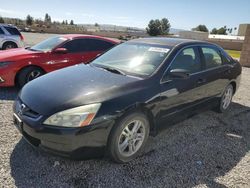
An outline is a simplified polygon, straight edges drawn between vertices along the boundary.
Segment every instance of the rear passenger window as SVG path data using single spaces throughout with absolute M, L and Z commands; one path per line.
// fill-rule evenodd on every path
M 87 46 L 86 39 L 76 39 L 71 41 L 70 41 L 63 45 L 62 47 L 67 49 L 69 53 L 76 53 L 83 52 L 87 51 Z
M 12 35 L 21 35 L 19 31 L 18 30 L 18 29 L 11 27 L 3 27 Z
M 101 40 L 95 39 L 86 39 L 88 44 L 88 51 L 105 51 L 109 49 L 115 45 L 113 44 L 112 43 Z
M 4 32 L 0 27 L 0 34 L 6 34 Z
M 206 67 L 207 69 L 216 67 L 222 65 L 222 60 L 220 55 L 218 51 L 212 48 L 207 47 L 203 47 L 201 48 L 203 53 L 206 65 Z
M 181 51 L 174 60 L 171 65 L 170 70 L 177 69 L 183 69 L 187 70 L 191 73 L 193 73 L 197 72 L 201 70 L 201 64 L 198 57 L 196 50 L 196 48 L 192 48 L 187 48 Z

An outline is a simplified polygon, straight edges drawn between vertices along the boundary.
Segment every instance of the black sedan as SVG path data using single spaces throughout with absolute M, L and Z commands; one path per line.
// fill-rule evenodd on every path
M 160 129 L 189 117 L 203 110 L 212 108 L 220 112 L 226 111 L 230 105 L 233 96 L 239 86 L 241 67 L 239 63 L 234 60 L 219 46 L 205 42 L 180 39 L 158 38 L 146 38 L 142 39 L 136 39 L 116 46 L 87 65 L 81 64 L 50 73 L 27 84 L 21 91 L 14 105 L 14 122 L 26 140 L 33 145 L 55 153 L 74 158 L 83 157 L 101 151 L 107 153 L 116 162 L 128 162 L 138 156 L 143 150 L 149 135 L 155 135 Z

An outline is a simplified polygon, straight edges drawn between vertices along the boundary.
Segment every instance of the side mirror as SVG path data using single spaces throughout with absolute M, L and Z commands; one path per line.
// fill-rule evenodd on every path
M 69 51 L 65 48 L 58 48 L 54 50 L 54 53 L 61 54 L 65 54 Z
M 184 69 L 173 69 L 169 72 L 169 76 L 167 77 L 174 79 L 174 78 L 181 79 L 187 79 L 189 78 L 189 74 L 190 72 L 188 70 Z

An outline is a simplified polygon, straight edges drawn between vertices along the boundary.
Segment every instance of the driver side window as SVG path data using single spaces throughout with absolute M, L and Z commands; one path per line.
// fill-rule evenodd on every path
M 188 47 L 190 48 L 186 48 L 179 53 L 174 60 L 171 65 L 170 70 L 170 71 L 174 69 L 181 69 L 185 70 L 189 73 L 191 74 L 194 73 L 201 71 L 201 64 L 199 60 L 197 49 L 192 47 Z

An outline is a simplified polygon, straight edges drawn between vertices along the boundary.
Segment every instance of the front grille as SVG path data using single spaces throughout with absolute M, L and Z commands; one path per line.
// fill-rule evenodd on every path
M 18 106 L 19 104 L 18 111 L 19 115 L 25 116 L 33 118 L 37 118 L 41 115 L 30 108 L 19 99 L 18 100 Z
M 27 112 L 26 110 L 23 114 L 23 115 L 33 118 L 38 118 L 39 117 L 39 113 L 36 112 L 30 109 L 29 108 Z

